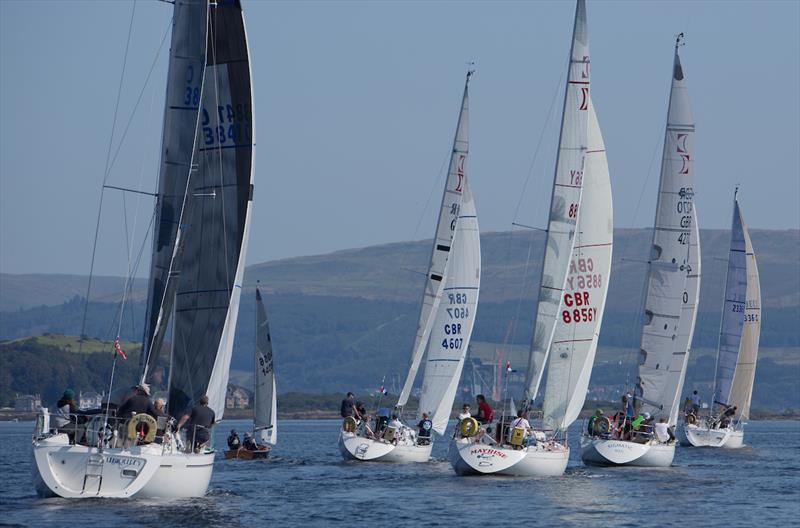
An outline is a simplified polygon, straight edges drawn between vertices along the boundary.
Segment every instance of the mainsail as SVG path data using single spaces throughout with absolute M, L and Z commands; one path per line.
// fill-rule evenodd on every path
M 699 306 L 699 296 L 701 273 L 701 254 L 696 204 L 692 211 L 692 234 L 690 240 L 687 273 L 684 291 L 681 300 L 682 304 L 681 313 L 673 355 L 668 366 L 668 380 L 665 386 L 665 393 L 674 393 L 673 402 L 668 417 L 668 424 L 672 426 L 676 425 L 679 412 L 680 396 L 683 389 L 688 359 L 695 327 L 697 306 Z M 674 388 L 670 388 L 672 384 L 676 384 Z
M 565 288 L 561 315 L 557 321 L 548 361 L 543 408 L 544 424 L 552 430 L 564 430 L 577 418 L 584 404 L 596 351 L 610 277 L 613 239 L 613 213 L 611 187 L 604 143 L 592 102 L 589 106 L 588 137 L 583 188 L 574 246 Z
M 142 377 L 159 388 L 166 388 L 169 358 L 162 357 L 162 347 L 172 313 L 180 266 L 180 241 L 185 225 L 183 220 L 189 200 L 187 196 L 188 184 L 195 154 L 195 144 L 205 69 L 208 20 L 208 0 L 177 0 L 174 6 L 162 138 L 160 170 L 147 305 L 147 313 L 141 360 Z
M 481 263 L 479 230 L 474 201 L 467 178 L 463 183 L 463 199 L 456 227 L 444 288 L 429 341 L 418 413 L 427 412 L 432 420 L 434 431 L 443 436 L 449 420 L 471 335 L 476 315 L 480 283 L 480 269 Z
M 468 89 L 471 70 L 467 74 L 460 113 L 451 155 L 446 183 L 443 194 L 430 262 L 428 269 L 416 335 L 413 346 L 409 371 L 398 400 L 397 406 L 402 407 L 407 403 L 423 355 L 427 344 L 441 297 L 446 270 L 463 196 L 468 152 L 468 126 L 469 122 L 468 99 Z
M 259 289 L 256 289 L 256 333 L 254 411 L 254 429 L 263 442 L 267 442 L 274 445 L 277 441 L 277 410 L 276 383 L 273 362 L 273 351 L 269 325 L 266 312 Z
M 643 323 L 639 359 L 639 374 L 635 390 L 636 397 L 643 403 L 642 409 L 657 417 L 671 412 L 679 387 L 675 380 L 683 375 L 669 369 L 678 336 L 682 313 L 682 301 L 690 265 L 689 259 L 692 234 L 694 137 L 694 125 L 678 52 L 680 37 L 675 47 L 672 79 L 652 246 L 649 260 Z
M 760 286 L 755 258 L 747 229 L 744 223 L 738 202 L 735 198 L 731 234 L 731 240 L 723 311 L 720 335 L 715 384 L 714 401 L 724 405 L 737 406 L 739 415 L 744 419 L 748 419 L 760 330 Z
M 575 234 L 582 192 L 585 156 L 587 143 L 590 73 L 587 20 L 584 0 L 577 1 L 567 83 L 565 91 L 559 145 L 550 206 L 546 245 L 540 283 L 537 309 L 526 380 L 527 399 L 532 400 L 537 394 L 555 329 L 575 240 Z
M 251 79 L 248 48 L 241 8 L 237 0 L 218 1 L 209 11 L 207 41 L 204 45 L 205 73 L 199 99 L 199 124 L 193 128 L 195 149 L 190 170 L 184 211 L 179 219 L 180 237 L 170 264 L 170 284 L 177 283 L 173 302 L 168 288 L 160 311 L 166 313 L 168 302 L 174 310 L 173 344 L 170 364 L 168 408 L 171 415 L 179 415 L 206 393 L 219 420 L 224 412 L 230 361 L 239 303 L 249 227 L 255 138 L 254 132 Z M 145 370 L 152 377 L 158 372 Z M 151 357 L 146 367 L 154 365 Z

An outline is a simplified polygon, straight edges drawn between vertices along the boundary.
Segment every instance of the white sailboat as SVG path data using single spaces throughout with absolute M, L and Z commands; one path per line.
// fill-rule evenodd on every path
M 639 370 L 634 395 L 642 413 L 648 413 L 657 421 L 663 418 L 673 429 L 677 420 L 678 399 L 681 392 L 695 320 L 700 278 L 699 267 L 699 230 L 693 210 L 693 146 L 694 126 L 678 52 L 682 36 L 676 41 L 671 89 L 652 248 L 648 266 L 647 289 L 639 359 Z M 674 457 L 675 441 L 666 437 L 662 442 L 650 430 L 648 435 L 627 436 L 624 424 L 622 429 L 595 435 L 584 434 L 581 439 L 581 458 L 585 464 L 607 465 L 670 466 Z
M 559 155 L 555 176 L 548 234 L 527 385 L 527 399 L 531 400 L 537 394 L 546 364 L 548 373 L 543 405 L 545 430 L 538 432 L 535 442 L 525 445 L 523 433 L 514 437 L 481 435 L 471 436 L 457 435 L 450 447 L 449 458 L 456 472 L 462 475 L 498 474 L 520 476 L 552 476 L 564 474 L 570 453 L 564 434 L 577 417 L 583 405 L 595 355 L 607 292 L 612 255 L 613 215 L 610 181 L 604 144 L 592 101 L 588 94 L 589 80 L 588 44 L 584 1 L 579 0 L 576 10 L 569 79 L 566 92 Z
M 142 363 L 141 382 L 168 394 L 167 409 L 170 416 L 181 417 L 206 394 L 217 421 L 223 417 L 234 334 L 238 312 L 250 220 L 255 139 L 249 54 L 242 12 L 238 1 L 175 0 L 162 141 L 162 149 Z M 206 494 L 214 463 L 213 434 L 209 444 L 190 447 L 198 431 L 188 431 L 188 442 L 167 423 L 157 422 L 142 413 L 122 423 L 105 411 L 83 427 L 75 427 L 70 435 L 51 427 L 49 413 L 43 409 L 34 436 L 35 484 L 40 494 L 74 498 L 101 497 L 196 497 Z M 138 422 L 148 426 L 144 439 L 136 436 Z M 169 327 L 172 334 L 170 347 L 164 339 Z
M 430 415 L 435 433 L 443 435 L 451 411 L 471 334 L 476 312 L 480 281 L 480 245 L 478 225 L 474 201 L 466 173 L 468 150 L 468 90 L 471 71 L 467 75 L 453 148 L 437 226 L 415 340 L 413 346 L 409 371 L 397 403 L 398 409 L 406 405 L 426 348 L 428 353 L 420 399 L 419 418 L 423 412 Z M 368 432 L 364 424 L 355 429 L 346 419 L 338 443 L 343 457 L 348 460 L 396 462 L 424 462 L 429 459 L 434 439 L 420 441 L 414 429 L 404 426 L 399 430 L 389 427 L 382 431 Z
M 713 403 L 720 406 L 718 413 L 702 420 L 690 412 L 686 414 L 680 434 L 682 446 L 742 448 L 744 423 L 748 420 L 758 351 L 761 321 L 761 305 L 760 284 L 756 260 L 748 230 L 735 194 L 726 285 L 717 359 L 713 397 Z
M 274 369 L 272 341 L 266 312 L 260 291 L 256 287 L 256 345 L 254 353 L 254 392 L 253 405 L 254 415 L 253 432 L 257 441 L 258 449 L 252 450 L 242 447 L 225 451 L 225 459 L 235 458 L 249 460 L 267 458 L 273 446 L 277 444 L 277 404 L 276 381 Z

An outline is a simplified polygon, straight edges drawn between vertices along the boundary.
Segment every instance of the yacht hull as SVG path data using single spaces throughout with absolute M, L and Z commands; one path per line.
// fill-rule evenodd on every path
M 504 446 L 489 445 L 470 441 L 469 439 L 453 439 L 449 445 L 448 458 L 456 474 L 463 476 L 496 475 L 531 477 L 559 476 L 564 474 L 569 458 L 569 448 L 556 443 L 550 448 L 535 446 L 517 450 Z
M 432 443 L 425 445 L 417 445 L 411 442 L 394 444 L 357 435 L 353 433 L 342 432 L 339 437 L 338 444 L 340 452 L 345 460 L 370 461 L 396 463 L 408 463 L 427 462 L 430 458 Z
M 591 438 L 583 436 L 581 440 L 581 458 L 585 465 L 606 466 L 618 466 L 669 467 L 674 459 L 675 443 L 664 444 L 653 441 L 643 444 L 628 441 L 611 439 Z

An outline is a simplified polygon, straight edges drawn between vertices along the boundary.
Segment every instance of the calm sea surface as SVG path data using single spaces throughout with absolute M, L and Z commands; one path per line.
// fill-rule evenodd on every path
M 446 459 L 446 441 L 437 442 L 432 453 L 436 459 L 429 464 L 403 465 L 343 462 L 336 446 L 339 421 L 283 421 L 279 423 L 279 442 L 270 461 L 224 461 L 219 454 L 207 497 L 167 501 L 145 500 L 94 500 L 38 499 L 31 484 L 31 423 L 0 422 L 0 525 L 39 526 L 228 526 L 317 526 L 340 525 L 363 526 L 476 526 L 492 524 L 499 526 L 637 526 L 800 526 L 800 421 L 751 422 L 745 430 L 746 448 L 732 451 L 678 448 L 673 467 L 662 469 L 624 468 L 587 468 L 580 463 L 577 428 L 571 435 L 571 460 L 565 476 L 557 478 L 456 477 Z M 228 421 L 216 431 L 218 447 L 231 427 L 246 431 L 249 421 Z

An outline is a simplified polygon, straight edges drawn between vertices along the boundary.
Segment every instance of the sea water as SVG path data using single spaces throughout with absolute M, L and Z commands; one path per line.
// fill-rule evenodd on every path
M 746 447 L 737 450 L 678 448 L 671 468 L 593 468 L 582 465 L 578 443 L 580 422 L 570 430 L 571 459 L 565 476 L 555 478 L 457 477 L 446 460 L 447 442 L 440 439 L 434 446 L 432 463 L 402 465 L 343 461 L 337 447 L 339 420 L 279 421 L 279 443 L 267 461 L 226 461 L 219 450 L 209 491 L 203 498 L 172 500 L 90 499 L 39 499 L 32 485 L 31 423 L 0 422 L 0 526 L 152 526 L 160 528 L 194 526 L 354 526 L 386 527 L 405 526 L 590 526 L 594 527 L 717 526 L 800 526 L 800 421 L 751 422 L 745 429 Z M 249 421 L 226 421 L 215 428 L 216 446 L 224 446 L 229 429 L 236 428 L 241 434 L 251 426 Z

